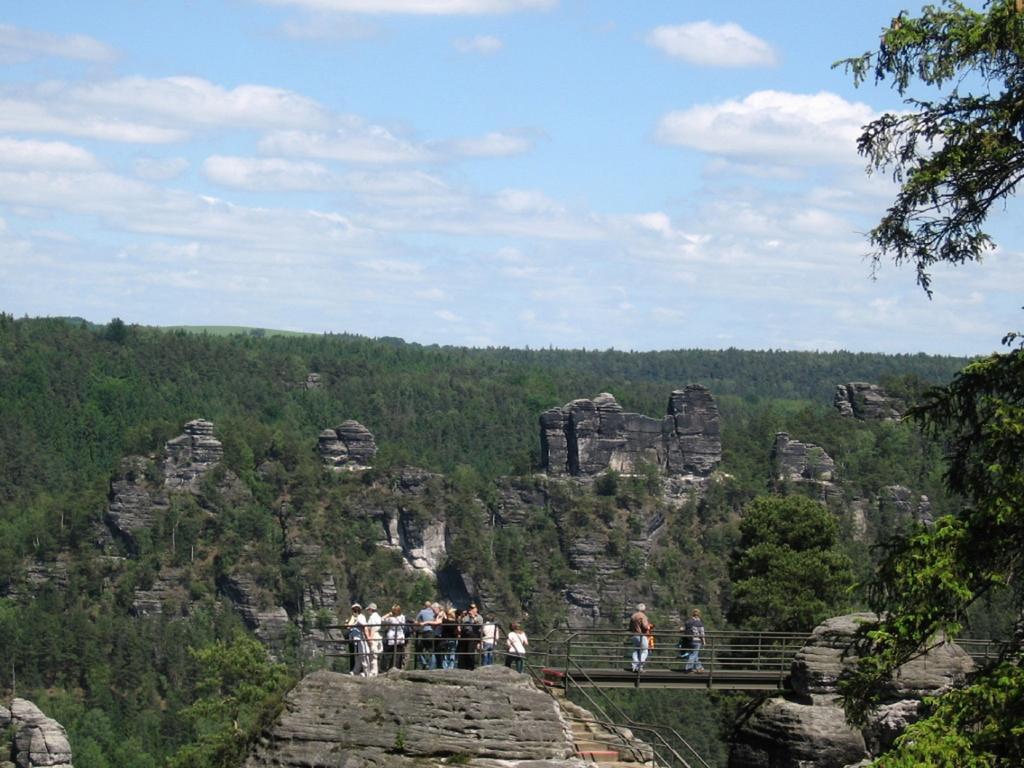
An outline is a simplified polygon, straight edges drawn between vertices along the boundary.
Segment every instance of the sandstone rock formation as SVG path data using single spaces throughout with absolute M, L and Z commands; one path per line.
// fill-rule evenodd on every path
M 369 430 L 357 421 L 348 420 L 336 427 L 323 430 L 319 437 L 319 452 L 325 465 L 334 470 L 356 470 L 368 468 L 376 454 L 377 448 L 373 435 Z
M 777 766 L 808 768 L 840 768 L 879 754 L 890 746 L 900 731 L 916 718 L 919 704 L 923 697 L 940 694 L 961 683 L 974 665 L 967 653 L 953 643 L 938 641 L 924 653 L 902 666 L 890 681 L 881 706 L 870 724 L 862 732 L 846 725 L 838 694 L 837 683 L 841 675 L 855 666 L 857 660 L 851 649 L 851 642 L 858 626 L 875 618 L 873 614 L 851 614 L 830 619 L 818 626 L 805 646 L 796 654 L 791 671 L 792 694 L 783 699 L 767 700 L 738 727 L 730 753 L 729 768 L 773 768 Z
M 13 744 L 9 753 L 18 768 L 72 768 L 72 752 L 64 727 L 54 720 L 48 717 L 32 702 L 16 697 L 12 702 L 9 710 L 0 705 L 0 767 L 4 758 L 2 735 L 10 728 L 13 733 Z
M 627 474 L 637 471 L 641 464 L 652 465 L 671 475 L 689 474 L 707 476 L 721 460 L 721 444 L 718 408 L 709 390 L 703 386 L 694 384 L 671 393 L 665 418 L 660 419 L 624 412 L 612 394 L 602 393 L 592 400 L 577 399 L 560 408 L 549 409 L 540 416 L 542 463 L 546 472 L 553 475 L 593 476 L 609 469 Z
M 137 456 L 130 456 L 122 459 L 117 474 L 111 479 L 109 494 L 109 502 L 105 517 L 107 524 L 114 533 L 131 544 L 135 543 L 135 535 L 140 531 L 151 528 L 157 515 L 169 508 L 169 497 L 147 477 L 155 469 L 145 457 Z
M 252 630 L 256 637 L 272 648 L 279 648 L 283 645 L 290 622 L 287 612 L 283 607 L 274 604 L 267 592 L 261 589 L 250 574 L 242 572 L 224 575 L 219 581 L 218 587 L 221 592 L 230 599 L 248 627 Z
M 797 483 L 809 481 L 816 482 L 830 482 L 834 479 L 835 467 L 833 459 L 820 447 L 811 443 L 806 443 L 791 439 L 787 432 L 778 432 L 775 437 L 771 458 L 776 480 Z
M 931 505 L 928 496 L 914 493 L 911 489 L 901 485 L 883 486 L 879 495 L 879 511 L 884 521 L 898 524 L 915 523 L 932 524 L 933 520 Z
M 156 520 L 170 508 L 170 493 L 188 493 L 193 495 L 201 506 L 211 510 L 215 505 L 204 494 L 203 481 L 212 471 L 217 470 L 215 492 L 223 503 L 237 503 L 250 497 L 249 491 L 234 473 L 220 466 L 223 458 L 223 445 L 213 434 L 214 424 L 198 418 L 185 424 L 184 433 L 168 441 L 161 457 L 155 461 L 139 456 L 124 457 L 110 484 L 105 521 L 110 532 L 126 543 L 131 550 L 137 550 L 137 533 L 152 528 Z
M 571 730 L 553 699 L 533 686 L 529 678 L 497 665 L 472 672 L 457 670 L 438 672 L 392 671 L 378 678 L 360 678 L 327 671 L 316 672 L 303 679 L 285 698 L 284 711 L 262 736 L 246 763 L 246 768 L 337 768 L 434 768 L 455 763 L 482 768 L 579 768 L 583 763 L 572 758 Z
M 199 483 L 204 475 L 223 459 L 223 445 L 213 435 L 214 426 L 212 422 L 197 418 L 185 424 L 183 434 L 168 441 L 165 447 L 163 466 L 164 484 L 169 491 L 186 490 L 194 493 L 199 491 Z
M 866 420 L 899 421 L 902 417 L 905 405 L 900 399 L 889 396 L 879 385 L 863 382 L 851 382 L 837 385 L 834 396 L 834 405 L 842 416 Z

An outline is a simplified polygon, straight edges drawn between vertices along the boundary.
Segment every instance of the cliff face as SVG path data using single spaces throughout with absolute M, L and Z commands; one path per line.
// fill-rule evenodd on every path
M 657 419 L 639 414 L 624 412 L 612 394 L 603 393 L 592 399 L 577 399 L 561 407 L 548 410 L 540 416 L 542 459 L 543 470 L 553 475 L 592 476 L 608 470 L 631 474 L 645 464 L 655 467 L 670 475 L 708 475 L 721 460 L 721 443 L 718 407 L 707 387 L 695 384 L 671 393 L 665 418 Z
M 572 756 L 572 733 L 553 698 L 534 687 L 529 677 L 495 665 L 472 672 L 453 670 L 438 672 L 393 671 L 376 678 L 361 678 L 321 670 L 306 677 L 286 696 L 283 712 L 264 734 L 246 763 L 246 768 L 429 768 L 455 764 L 491 768 L 576 768 L 582 764 Z

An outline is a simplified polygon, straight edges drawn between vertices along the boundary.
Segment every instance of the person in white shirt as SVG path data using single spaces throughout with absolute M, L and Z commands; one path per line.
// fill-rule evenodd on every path
M 516 622 L 510 623 L 510 631 L 506 641 L 507 650 L 505 664 L 508 667 L 516 669 L 517 672 L 524 673 L 526 651 L 528 644 L 528 640 L 526 634 Z
M 481 666 L 488 666 L 493 664 L 494 658 L 494 653 L 497 643 L 501 636 L 501 632 L 496 622 L 494 615 L 489 614 L 481 629 Z
M 368 646 L 368 652 L 367 659 L 368 663 L 367 676 L 374 677 L 378 675 L 378 662 L 383 649 L 383 645 L 381 637 L 382 617 L 377 611 L 377 604 L 372 602 L 366 607 L 369 614 L 366 619 L 366 638 Z
M 391 668 L 404 669 L 406 638 L 406 619 L 399 604 L 395 604 L 387 615 L 383 617 L 384 631 L 384 654 L 382 658 L 381 671 L 385 672 Z

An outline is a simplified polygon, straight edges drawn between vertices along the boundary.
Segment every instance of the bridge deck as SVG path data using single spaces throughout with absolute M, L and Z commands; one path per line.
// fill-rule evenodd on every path
M 541 672 L 546 684 L 561 687 L 568 685 L 579 687 L 622 688 L 651 688 L 703 690 L 707 689 L 764 691 L 785 690 L 789 688 L 789 673 L 781 674 L 777 671 L 743 670 L 687 673 L 669 669 L 650 669 L 638 674 L 626 669 L 595 668 L 579 670 L 567 673 L 563 670 L 545 669 Z

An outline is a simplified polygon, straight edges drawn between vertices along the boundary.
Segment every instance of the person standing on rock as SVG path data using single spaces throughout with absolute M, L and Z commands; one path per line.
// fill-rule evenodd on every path
M 497 643 L 501 636 L 500 630 L 496 622 L 496 617 L 492 614 L 488 614 L 487 618 L 481 629 L 481 666 L 489 666 L 493 664 L 494 660 L 494 653 Z
M 416 636 L 416 669 L 427 670 L 435 668 L 434 646 L 435 634 L 435 623 L 436 615 L 430 602 L 428 599 L 415 618 Z
M 459 642 L 459 651 L 458 668 L 472 670 L 476 668 L 476 656 L 479 649 L 483 621 L 475 604 L 471 604 L 460 620 Z
M 369 614 L 366 620 L 366 639 L 368 646 L 368 662 L 367 677 L 374 677 L 378 675 L 379 669 L 379 659 L 383 650 L 383 646 L 381 638 L 382 618 L 378 611 L 376 603 L 372 602 L 366 607 Z
M 651 624 L 645 612 L 647 606 L 643 603 L 639 603 L 629 621 L 629 631 L 632 636 L 633 652 L 631 670 L 636 673 L 643 672 L 649 651 L 649 638 L 651 630 Z
M 406 638 L 406 619 L 399 604 L 395 604 L 383 620 L 385 629 L 384 634 L 384 654 L 382 658 L 382 671 L 386 671 L 392 668 L 404 669 Z
M 358 603 L 354 603 L 351 607 L 351 615 L 347 623 L 349 643 L 353 650 L 355 662 L 349 674 L 365 677 L 367 673 L 368 657 L 368 646 L 365 635 L 366 619 L 362 612 L 362 606 Z
M 686 645 L 681 653 L 686 659 L 683 672 L 703 672 L 704 669 L 699 660 L 699 652 L 705 644 L 705 629 L 700 609 L 694 608 L 685 623 L 683 629 L 683 641 Z
M 510 631 L 506 641 L 506 646 L 507 650 L 505 662 L 505 666 L 514 669 L 520 673 L 524 672 L 526 652 L 528 645 L 528 639 L 526 634 L 518 623 L 514 622 L 510 624 Z

